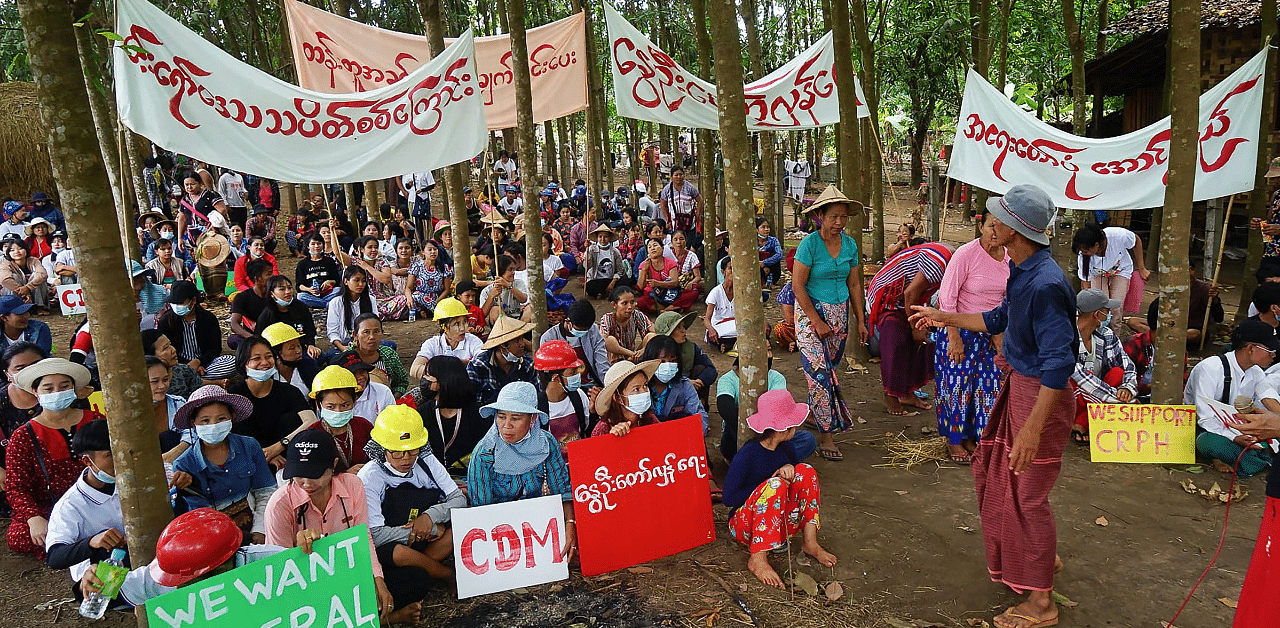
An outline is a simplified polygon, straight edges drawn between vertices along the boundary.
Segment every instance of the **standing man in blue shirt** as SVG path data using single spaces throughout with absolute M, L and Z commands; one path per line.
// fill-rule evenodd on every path
M 1056 621 L 1058 612 L 1052 598 L 1054 572 L 1061 565 L 1056 553 L 1056 528 L 1048 497 L 1061 469 L 1061 457 L 1069 437 L 1075 405 L 1067 382 L 1074 370 L 1078 332 L 1075 324 L 1076 296 L 1064 273 L 1051 256 L 1047 231 L 1056 210 L 1046 192 L 1032 185 L 1017 185 L 1004 196 L 988 200 L 987 209 L 993 216 L 994 241 L 1006 247 L 1012 265 L 1006 294 L 1019 296 L 986 313 L 945 313 L 931 307 L 913 306 L 916 326 L 952 326 L 993 334 L 1005 333 L 1002 354 L 996 361 L 1005 375 L 991 417 L 972 462 L 988 566 L 993 581 L 1005 584 L 1018 593 L 1029 592 L 1029 599 L 994 618 L 997 628 L 1019 628 Z

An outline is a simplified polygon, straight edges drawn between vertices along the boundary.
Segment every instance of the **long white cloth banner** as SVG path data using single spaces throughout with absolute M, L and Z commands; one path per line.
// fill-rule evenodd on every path
M 719 129 L 715 85 L 688 71 L 655 45 L 607 2 L 604 6 L 610 46 L 614 96 L 617 112 L 621 116 L 675 126 L 710 129 Z M 749 130 L 788 130 L 814 128 L 840 122 L 834 67 L 835 54 L 832 33 L 828 33 L 794 59 L 765 77 L 744 86 Z M 861 86 L 854 77 L 859 119 L 869 116 Z
M 1080 137 L 1054 128 L 1023 111 L 971 69 L 967 78 L 956 136 L 948 171 L 950 177 L 1000 194 L 1016 184 L 1034 184 L 1046 190 L 1059 207 L 1088 210 L 1140 209 L 1161 206 L 1164 202 L 1170 134 L 1170 118 L 1120 137 L 1100 139 Z M 1194 200 L 1207 200 L 1250 190 L 1254 187 L 1266 56 L 1264 50 L 1199 98 L 1200 126 Z
M 356 182 L 398 176 L 407 171 L 423 171 L 465 161 L 484 150 L 487 133 L 474 62 L 474 46 L 470 30 L 439 56 L 392 84 L 360 94 L 330 95 L 306 90 L 279 80 L 236 59 L 188 29 L 145 0 L 119 0 L 116 30 L 125 41 L 113 51 L 119 117 L 129 128 L 165 148 L 215 164 L 279 180 L 292 181 Z
M 423 36 L 397 32 L 359 23 L 295 0 L 284 0 L 289 26 L 289 34 L 300 86 L 320 92 L 339 93 L 363 91 L 394 82 L 415 69 L 430 56 L 428 43 Z M 578 14 L 526 31 L 535 123 L 562 117 L 587 108 L 586 32 L 584 15 Z M 489 129 L 511 128 L 517 125 L 516 104 L 510 35 L 476 38 L 475 43 L 478 79 Z

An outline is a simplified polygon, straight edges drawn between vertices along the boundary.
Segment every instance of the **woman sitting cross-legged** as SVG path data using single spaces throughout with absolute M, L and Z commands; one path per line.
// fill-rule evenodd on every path
M 354 475 L 334 471 L 340 455 L 332 436 L 324 431 L 312 429 L 301 433 L 294 439 L 286 453 L 286 462 L 281 474 L 287 483 L 272 495 L 266 509 L 266 539 L 269 544 L 288 548 L 297 547 L 309 555 L 313 543 L 326 535 L 338 533 L 363 524 L 371 524 L 369 508 L 362 482 Z M 371 537 L 369 546 L 377 602 L 386 623 L 417 623 L 423 591 L 404 590 L 392 591 L 385 577 Z
M 554 436 L 540 426 L 547 421 L 547 415 L 537 408 L 537 387 L 529 382 L 517 381 L 508 384 L 502 388 L 496 401 L 481 408 L 481 416 L 494 418 L 495 424 L 473 451 L 468 469 L 467 485 L 471 506 L 478 506 L 515 501 L 547 495 L 562 496 L 566 537 L 563 559 L 572 561 L 577 545 L 572 491 L 567 465 Z
M 809 406 L 795 402 L 787 390 L 774 390 L 764 393 L 758 400 L 759 412 L 747 418 L 747 425 L 760 436 L 742 447 L 731 463 L 724 486 L 723 503 L 730 508 L 729 530 L 732 537 L 749 547 L 748 569 L 765 585 L 782 588 L 782 580 L 767 560 L 768 551 L 786 546 L 791 536 L 803 531 L 802 550 L 826 567 L 833 567 L 838 559 L 818 544 L 820 491 L 815 469 L 801 461 L 789 441 L 809 413 Z
M 467 498 L 432 452 L 419 414 L 407 406 L 397 405 L 386 408 L 377 418 L 366 451 L 371 461 L 357 474 L 364 485 L 365 496 L 371 507 L 369 525 L 377 550 L 378 560 L 394 593 L 411 582 L 420 587 L 430 581 L 425 576 L 452 581 L 455 572 L 441 563 L 452 554 L 453 540 L 449 525 L 451 509 L 466 507 Z

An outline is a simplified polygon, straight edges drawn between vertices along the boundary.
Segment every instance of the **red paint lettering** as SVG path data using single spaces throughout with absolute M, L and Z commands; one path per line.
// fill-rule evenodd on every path
M 1156 455 L 1160 455 L 1160 448 L 1164 447 L 1167 449 L 1171 448 L 1168 434 L 1163 434 L 1159 432 L 1154 433 L 1153 443 L 1155 447 L 1155 451 Z M 1168 455 L 1166 451 L 1166 455 Z
M 1117 431 L 1117 451 L 1131 452 L 1126 443 L 1131 440 L 1131 434 L 1126 431 Z
M 497 556 L 494 561 L 496 568 L 500 571 L 507 571 L 513 568 L 519 561 L 521 545 L 520 536 L 511 525 L 502 524 L 491 529 L 492 537 L 497 549 Z
M 460 552 L 463 564 L 468 570 L 477 575 L 484 575 L 489 569 L 487 558 L 484 562 L 478 564 L 474 562 L 474 552 L 473 545 L 476 541 L 481 540 L 488 541 L 489 539 L 484 530 L 478 529 L 471 529 L 463 538 L 460 548 Z
M 1109 450 L 1104 447 L 1104 436 L 1110 434 L 1114 434 L 1114 430 L 1100 430 L 1096 432 L 1095 439 L 1095 445 L 1100 452 L 1105 453 L 1113 453 L 1115 450 Z
M 559 532 L 556 519 L 551 519 L 548 524 L 543 536 L 539 537 L 530 523 L 524 521 L 522 528 L 524 541 L 525 567 L 531 569 L 535 567 L 534 547 L 535 543 L 539 546 L 546 546 L 548 539 L 550 539 L 553 556 L 553 563 L 558 563 L 563 561 L 560 543 Z

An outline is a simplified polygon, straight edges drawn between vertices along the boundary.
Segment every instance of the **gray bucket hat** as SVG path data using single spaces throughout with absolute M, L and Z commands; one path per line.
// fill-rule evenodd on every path
M 1090 313 L 1105 309 L 1115 309 L 1121 307 L 1122 301 L 1118 299 L 1110 299 L 1102 290 L 1095 288 L 1089 288 L 1080 291 L 1077 296 L 1077 308 L 1080 313 Z
M 1044 245 L 1050 245 L 1048 229 L 1053 220 L 1056 209 L 1048 194 L 1037 186 L 1025 184 L 1012 187 L 1004 196 L 987 199 L 986 209 L 998 220 L 1034 242 Z
M 480 408 L 479 413 L 481 417 L 488 418 L 492 417 L 499 411 L 511 412 L 534 415 L 538 417 L 541 425 L 546 425 L 549 420 L 547 413 L 541 411 L 538 406 L 537 389 L 533 384 L 523 381 L 515 381 L 507 384 L 500 390 L 496 401 Z

